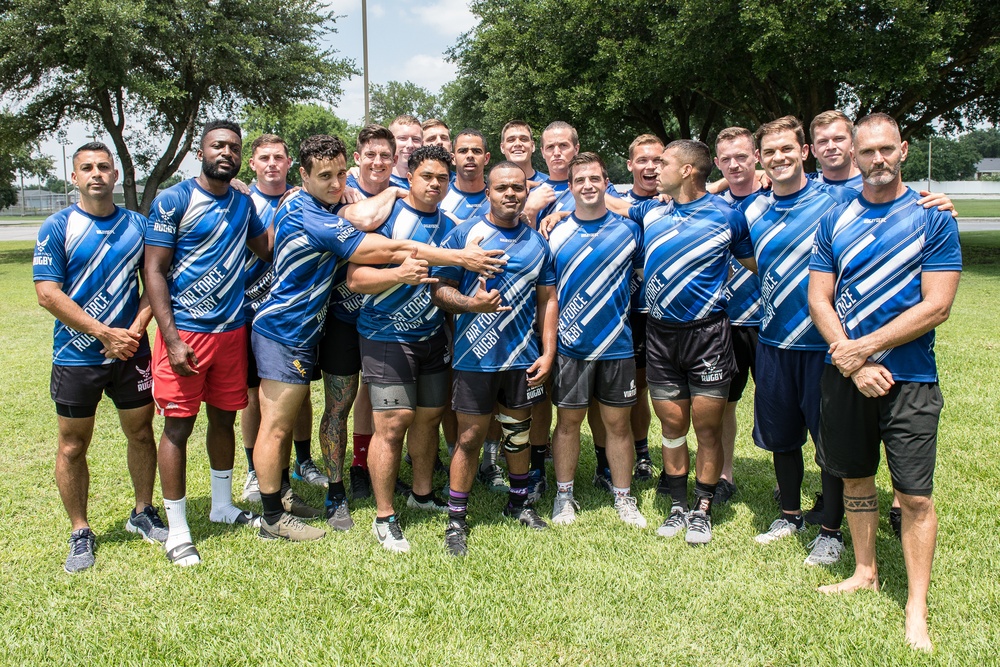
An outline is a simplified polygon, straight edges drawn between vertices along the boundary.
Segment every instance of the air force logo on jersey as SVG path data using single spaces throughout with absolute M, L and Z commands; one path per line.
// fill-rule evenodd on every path
M 161 201 L 157 206 L 158 211 L 156 217 L 153 222 L 155 231 L 171 235 L 176 234 L 176 226 L 173 220 L 173 216 L 177 208 L 165 210 Z
M 51 265 L 53 260 L 52 256 L 46 249 L 51 236 L 52 235 L 47 235 L 43 241 L 36 242 L 35 254 L 33 260 L 33 266 L 47 266 Z

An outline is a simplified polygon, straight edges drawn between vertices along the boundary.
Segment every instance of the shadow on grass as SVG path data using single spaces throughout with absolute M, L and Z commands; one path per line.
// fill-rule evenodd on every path
M 34 246 L 26 248 L 0 250 L 0 265 L 15 264 L 30 264 L 33 258 Z

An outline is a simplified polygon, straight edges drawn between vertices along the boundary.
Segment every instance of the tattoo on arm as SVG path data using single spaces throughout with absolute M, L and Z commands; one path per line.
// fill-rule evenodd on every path
M 345 460 L 348 435 L 347 423 L 350 410 L 358 391 L 359 381 L 358 375 L 340 376 L 324 373 L 325 407 L 320 426 L 320 444 L 330 481 L 339 483 L 343 478 L 343 465 Z
M 457 282 L 443 279 L 432 288 L 432 302 L 447 313 L 458 314 L 469 312 L 468 303 L 468 298 L 459 291 Z
M 846 512 L 878 512 L 878 500 L 877 495 L 863 496 L 859 497 L 844 495 L 844 507 Z

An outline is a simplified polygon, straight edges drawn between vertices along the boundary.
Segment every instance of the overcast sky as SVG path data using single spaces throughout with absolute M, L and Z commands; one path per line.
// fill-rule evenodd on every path
M 455 77 L 455 66 L 445 61 L 445 51 L 454 44 L 458 36 L 474 26 L 475 20 L 465 0 L 368 0 L 367 5 L 368 16 L 370 83 L 381 84 L 391 80 L 411 81 L 434 92 Z M 363 69 L 361 0 L 327 0 L 325 4 L 339 17 L 336 22 L 337 33 L 327 36 L 326 40 L 342 57 L 353 59 L 358 70 Z M 341 117 L 358 124 L 364 115 L 363 76 L 358 76 L 343 83 L 344 94 L 335 106 L 335 112 Z M 63 178 L 62 145 L 54 138 L 42 143 L 41 152 L 54 157 L 56 176 Z M 67 127 L 67 154 L 89 139 L 87 128 L 80 123 Z M 181 168 L 186 175 L 192 175 L 197 169 L 195 160 L 188 156 Z M 109 138 L 105 133 L 100 139 L 110 144 Z

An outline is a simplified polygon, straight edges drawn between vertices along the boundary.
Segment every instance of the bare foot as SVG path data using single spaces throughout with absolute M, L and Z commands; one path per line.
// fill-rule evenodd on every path
M 848 593 L 863 589 L 878 591 L 878 581 L 877 574 L 870 578 L 855 573 L 853 576 L 838 583 L 819 587 L 818 586 L 817 591 L 826 594 L 833 594 Z
M 913 649 L 928 652 L 933 651 L 933 646 L 929 636 L 927 624 L 927 613 L 926 609 L 911 612 L 908 610 L 906 614 L 905 627 L 905 637 L 907 642 Z

